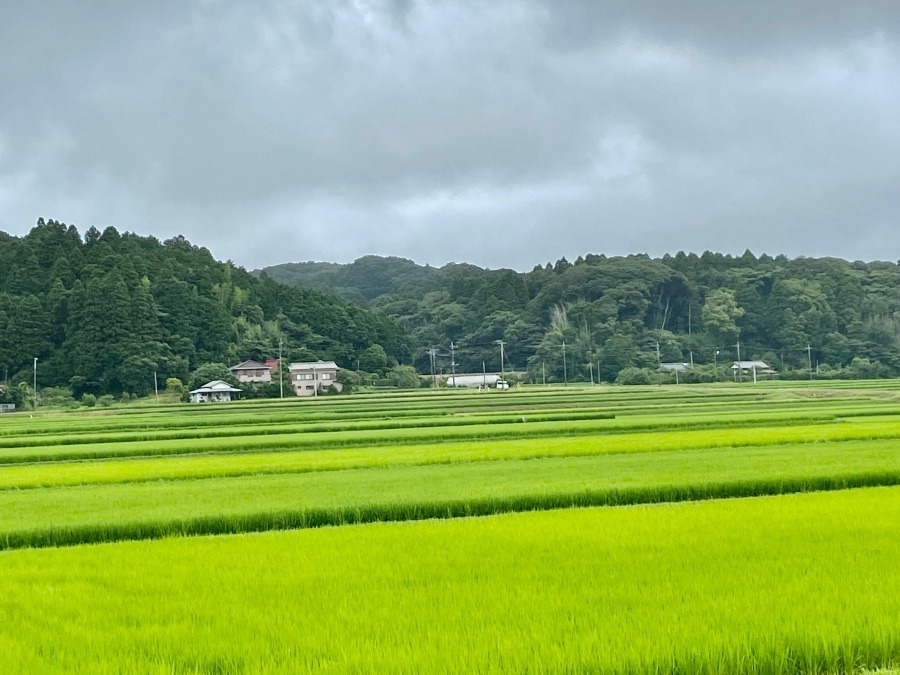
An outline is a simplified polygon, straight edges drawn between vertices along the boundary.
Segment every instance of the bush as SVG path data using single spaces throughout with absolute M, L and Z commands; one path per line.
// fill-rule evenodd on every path
M 166 391 L 177 394 L 181 394 L 184 393 L 184 385 L 180 379 L 174 377 L 170 377 L 165 380 L 165 385 Z
M 362 385 L 362 376 L 351 370 L 345 369 L 339 369 L 337 376 L 337 382 L 342 385 L 342 393 L 351 393 Z
M 81 398 L 81 405 L 88 407 L 92 407 L 96 406 L 97 402 L 97 397 L 90 393 L 84 393 Z
M 111 405 L 115 402 L 115 397 L 109 394 L 105 394 L 97 398 L 97 405 L 107 407 Z
M 671 378 L 667 375 L 661 373 L 649 368 L 626 367 L 619 372 L 615 380 L 616 384 L 629 385 L 636 385 L 659 384 L 666 382 Z
M 245 399 L 271 399 L 280 398 L 281 394 L 281 387 L 278 381 L 272 382 L 248 383 L 242 383 L 241 387 L 243 390 L 241 397 Z M 292 394 L 289 383 L 285 382 L 285 396 L 291 396 Z
M 67 387 L 45 387 L 39 391 L 39 401 L 41 405 L 49 407 L 55 407 L 62 408 L 73 407 L 77 405 L 73 396 L 72 390 Z
M 422 379 L 416 370 L 411 366 L 405 366 L 401 365 L 396 367 L 391 370 L 388 378 L 392 385 L 401 389 L 421 388 L 422 384 Z

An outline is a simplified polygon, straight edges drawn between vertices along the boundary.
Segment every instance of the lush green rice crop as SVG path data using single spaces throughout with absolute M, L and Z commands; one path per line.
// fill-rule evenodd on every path
M 798 491 L 900 483 L 900 445 L 893 443 L 856 444 L 848 448 L 834 444 L 702 450 L 399 467 L 322 472 L 5 491 L 0 493 L 0 547 L 42 546 L 157 537 L 175 534 L 211 534 L 374 521 L 489 514 L 509 511 L 771 494 Z
M 848 418 L 849 410 L 830 410 L 784 411 L 776 409 L 728 415 L 724 420 L 721 413 L 709 412 L 691 415 L 635 416 L 618 419 L 603 418 L 532 421 L 532 417 L 524 415 L 492 420 L 467 421 L 459 425 L 428 426 L 399 422 L 387 425 L 394 428 L 347 428 L 341 431 L 329 430 L 341 427 L 323 425 L 306 431 L 257 435 L 251 431 L 230 437 L 227 433 L 202 438 L 167 438 L 158 440 L 101 442 L 101 437 L 94 443 L 31 446 L 24 444 L 0 449 L 0 464 L 37 461 L 185 454 L 191 453 L 341 447 L 367 445 L 440 442 L 470 439 L 503 439 L 624 432 L 751 427 L 792 424 L 826 423 Z M 858 410 L 853 414 L 868 415 L 868 410 Z
M 850 441 L 878 442 L 891 449 L 900 437 L 900 424 L 889 422 L 862 424 L 845 422 L 832 424 L 646 432 L 585 436 L 454 442 L 436 444 L 394 445 L 294 451 L 289 448 L 273 452 L 253 452 L 182 455 L 88 461 L 9 464 L 0 467 L 0 490 L 99 483 L 139 482 L 148 480 L 198 478 L 274 473 L 288 473 L 396 466 L 457 463 L 506 459 L 534 459 L 554 457 L 653 452 L 695 449 L 786 445 L 805 443 L 846 443 Z M 828 450 L 833 453 L 853 452 L 861 446 L 848 444 Z
M 845 672 L 900 662 L 900 489 L 892 488 L 622 509 L 568 510 L 477 519 L 363 526 L 237 537 L 180 539 L 56 550 L 16 551 L 0 555 L 0 652 L 8 672 L 445 672 L 750 673 Z

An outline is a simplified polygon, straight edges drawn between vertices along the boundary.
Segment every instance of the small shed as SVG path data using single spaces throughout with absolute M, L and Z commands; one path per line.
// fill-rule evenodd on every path
M 209 382 L 201 387 L 190 392 L 190 401 L 193 403 L 218 402 L 227 402 L 238 399 L 242 390 L 231 386 L 226 382 L 219 380 Z
M 734 361 L 731 367 L 734 377 L 737 378 L 738 374 L 745 374 L 752 375 L 754 382 L 760 376 L 773 378 L 778 374 L 775 370 L 765 362 L 760 360 L 751 360 L 743 361 Z

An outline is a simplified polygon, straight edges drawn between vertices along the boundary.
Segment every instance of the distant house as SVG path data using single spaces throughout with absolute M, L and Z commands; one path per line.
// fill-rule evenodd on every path
M 446 383 L 448 387 L 486 388 L 491 387 L 496 387 L 498 382 L 501 381 L 501 375 L 494 373 L 475 373 L 473 374 L 462 374 L 452 375 L 447 378 Z
M 659 369 L 663 371 L 672 372 L 683 372 L 689 370 L 691 366 L 689 363 L 677 362 L 671 362 L 667 363 L 659 363 Z
M 771 378 L 778 374 L 776 371 L 763 361 L 755 360 L 750 361 L 734 361 L 731 367 L 734 377 L 737 378 L 738 374 L 752 376 L 755 382 L 758 376 L 762 376 Z
M 242 389 L 234 388 L 226 382 L 219 380 L 209 382 L 203 386 L 190 392 L 190 401 L 193 403 L 218 402 L 227 402 L 239 398 Z
M 248 360 L 228 368 L 232 375 L 240 382 L 252 383 L 261 382 L 272 382 L 271 374 L 273 370 L 268 361 L 264 363 Z M 277 364 L 277 360 L 272 360 L 273 363 Z
M 314 396 L 326 390 L 331 389 L 340 392 L 344 386 L 336 380 L 339 368 L 335 362 L 331 361 L 326 362 L 321 360 L 314 362 L 306 362 L 290 363 L 289 368 L 290 383 L 297 396 Z

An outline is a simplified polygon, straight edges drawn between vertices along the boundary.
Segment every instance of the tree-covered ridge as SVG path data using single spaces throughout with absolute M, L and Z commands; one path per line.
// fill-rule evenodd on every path
M 587 379 L 592 376 L 614 381 L 625 369 L 656 368 L 659 361 L 709 364 L 708 377 L 725 376 L 741 344 L 741 359 L 762 359 L 782 372 L 808 375 L 810 363 L 819 376 L 883 376 L 900 374 L 900 268 L 891 262 L 852 262 L 831 258 L 756 257 L 748 251 L 739 257 L 712 253 L 667 255 L 657 260 L 643 254 L 617 258 L 591 254 L 570 263 L 564 259 L 524 273 L 454 264 L 439 268 L 423 267 L 407 260 L 369 256 L 347 265 L 290 264 L 265 270 L 272 278 L 296 284 L 331 288 L 387 314 L 408 331 L 420 372 L 430 372 L 430 356 L 424 351 L 434 345 L 440 349 L 438 369 L 449 372 L 451 341 L 458 370 L 500 369 L 499 339 L 504 342 L 505 368 L 528 369 L 533 380 Z
M 202 363 L 277 357 L 280 340 L 284 340 L 285 359 L 322 358 L 350 366 L 363 351 L 379 344 L 388 359 L 404 359 L 409 351 L 402 331 L 390 318 L 332 295 L 281 285 L 263 275 L 258 278 L 228 262 L 217 262 L 207 249 L 192 245 L 181 236 L 162 242 L 152 237 L 91 228 L 82 237 L 74 227 L 41 219 L 28 235 L 21 238 L 0 234 L 0 378 L 30 382 L 34 358 L 39 358 L 38 386 L 71 386 L 75 393 L 145 393 L 153 390 L 155 371 L 161 384 L 168 377 L 185 378 Z

